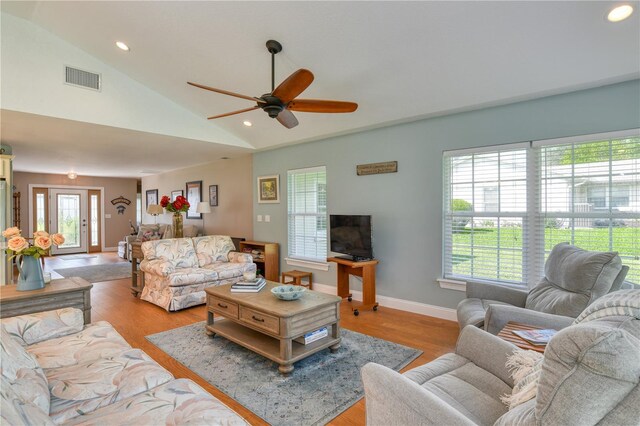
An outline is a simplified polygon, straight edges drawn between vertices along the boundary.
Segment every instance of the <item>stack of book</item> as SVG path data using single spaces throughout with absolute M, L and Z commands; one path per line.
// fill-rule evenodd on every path
M 294 341 L 305 345 L 321 339 L 328 336 L 328 327 L 324 327 L 320 329 L 306 334 L 298 338 L 294 339 Z
M 260 291 L 266 284 L 266 280 L 261 277 L 257 277 L 252 280 L 242 280 L 236 283 L 231 286 L 231 292 L 239 292 L 256 293 Z

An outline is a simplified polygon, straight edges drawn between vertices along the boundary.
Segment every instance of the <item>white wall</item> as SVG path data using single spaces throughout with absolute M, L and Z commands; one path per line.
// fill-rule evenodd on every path
M 146 213 L 146 190 L 158 189 L 159 199 L 164 195 L 170 196 L 171 191 L 180 190 L 186 195 L 185 188 L 186 182 L 202 180 L 203 184 L 202 188 L 203 200 L 209 202 L 209 185 L 218 185 L 218 206 L 211 206 L 212 213 L 203 214 L 203 219 L 185 219 L 184 225 L 195 225 L 202 230 L 204 218 L 204 235 L 226 235 L 251 239 L 253 235 L 253 225 L 252 218 L 253 214 L 252 195 L 253 182 L 252 173 L 252 155 L 245 155 L 227 160 L 220 160 L 206 164 L 172 171 L 142 178 L 143 223 L 154 223 L 154 218 Z M 171 213 L 158 216 L 158 223 L 171 223 Z
M 1 13 L 1 42 L 2 58 L 1 65 L 2 109 L 18 111 L 153 133 L 244 147 L 250 147 L 247 143 L 148 88 L 115 69 L 34 24 L 6 13 Z M 64 84 L 64 65 L 102 74 L 103 85 L 100 92 Z

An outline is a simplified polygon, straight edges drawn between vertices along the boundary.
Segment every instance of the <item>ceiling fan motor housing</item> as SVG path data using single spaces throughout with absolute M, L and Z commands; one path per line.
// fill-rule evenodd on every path
M 280 101 L 280 99 L 269 94 L 265 94 L 260 98 L 266 102 L 265 104 L 259 105 L 271 118 L 276 118 L 279 114 L 286 106 Z

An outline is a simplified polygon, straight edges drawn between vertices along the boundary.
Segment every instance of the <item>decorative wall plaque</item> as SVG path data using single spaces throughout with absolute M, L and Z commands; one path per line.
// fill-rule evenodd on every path
M 396 173 L 398 164 L 397 161 L 392 161 L 388 162 L 383 162 L 366 164 L 358 165 L 356 167 L 357 175 L 359 176 L 377 174 L 392 173 Z
M 122 195 L 112 200 L 111 201 L 112 205 L 121 204 L 123 204 L 130 205 L 131 201 L 125 198 Z

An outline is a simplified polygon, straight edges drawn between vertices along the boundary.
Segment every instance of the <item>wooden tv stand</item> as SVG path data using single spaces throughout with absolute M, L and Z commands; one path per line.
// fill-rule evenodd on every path
M 327 261 L 336 263 L 338 267 L 337 272 L 337 295 L 343 298 L 347 298 L 351 303 L 352 299 L 352 295 L 349 290 L 349 275 L 357 276 L 362 278 L 362 289 L 363 297 L 362 304 L 356 307 L 351 307 L 355 316 L 359 316 L 359 309 L 371 309 L 377 312 L 378 306 L 376 299 L 375 281 L 376 269 L 376 265 L 380 262 L 376 260 L 360 261 L 358 262 L 339 257 L 329 257 Z

